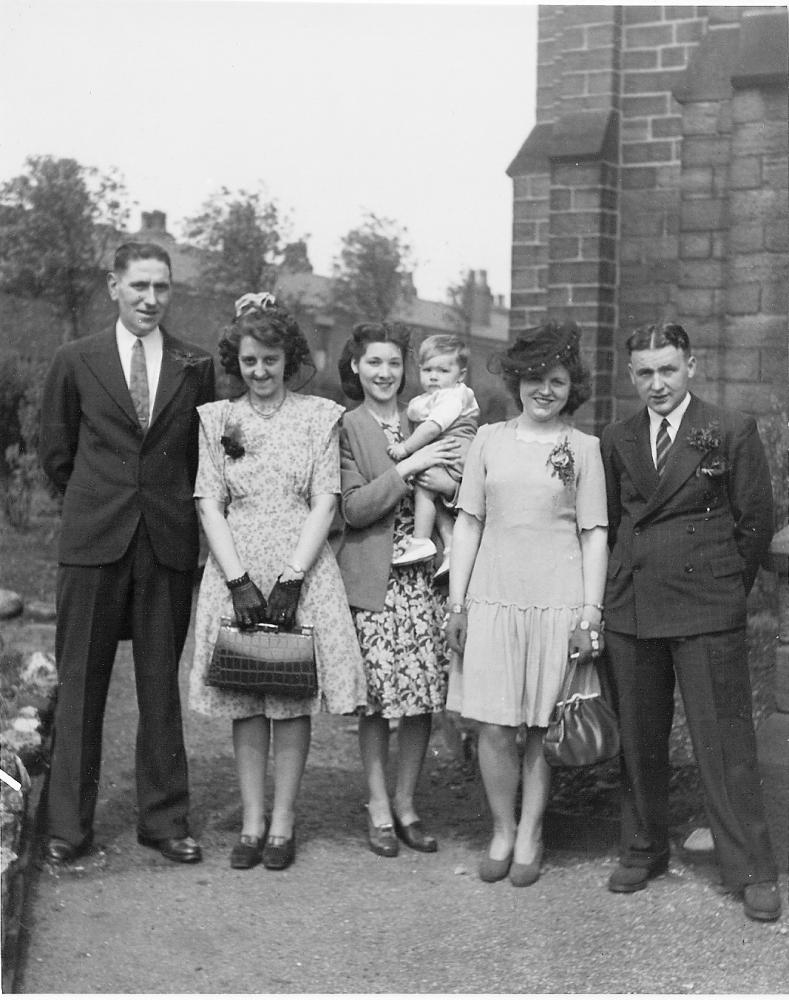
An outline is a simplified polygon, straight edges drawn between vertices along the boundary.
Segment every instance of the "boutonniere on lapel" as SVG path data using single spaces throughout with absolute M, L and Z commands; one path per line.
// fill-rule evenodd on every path
M 719 425 L 718 421 L 713 421 L 704 427 L 700 428 L 692 428 L 686 439 L 690 446 L 702 452 L 705 458 L 696 471 L 696 476 L 705 475 L 712 478 L 723 476 L 729 469 L 729 465 L 720 455 L 710 455 L 709 453 L 720 447 L 721 442 Z
M 565 437 L 562 441 L 555 445 L 548 457 L 547 463 L 551 468 L 551 474 L 559 478 L 565 487 L 574 485 L 575 479 L 575 473 L 574 454 L 569 444 L 569 440 Z
M 220 437 L 220 442 L 227 456 L 231 459 L 238 459 L 244 456 L 246 452 L 243 443 L 243 435 L 239 426 L 235 424 L 225 426 L 225 434 Z
M 169 353 L 173 360 L 187 368 L 194 367 L 200 364 L 201 360 L 200 356 L 188 352 L 184 352 L 177 350 L 170 350 Z

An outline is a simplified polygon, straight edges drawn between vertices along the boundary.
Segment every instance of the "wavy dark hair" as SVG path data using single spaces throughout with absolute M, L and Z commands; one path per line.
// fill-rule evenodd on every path
M 409 353 L 411 332 L 409 327 L 400 323 L 370 323 L 365 322 L 356 324 L 353 328 L 351 336 L 344 346 L 338 364 L 338 368 L 342 389 L 346 396 L 355 401 L 363 401 L 364 395 L 358 374 L 352 370 L 352 361 L 358 362 L 364 355 L 369 345 L 375 343 L 392 343 L 400 349 L 404 364 Z M 405 366 L 398 393 L 402 393 L 406 383 Z
M 488 363 L 488 370 L 499 375 L 516 404 L 522 408 L 520 386 L 523 379 L 542 379 L 551 368 L 559 365 L 565 368 L 570 379 L 570 389 L 567 401 L 561 412 L 571 415 L 591 397 L 591 378 L 589 370 L 581 359 L 579 346 L 580 332 L 576 324 L 570 322 L 561 324 L 549 320 L 543 325 L 527 330 L 505 351 L 493 356 Z
M 279 305 L 270 305 L 265 308 L 249 307 L 224 330 L 218 345 L 221 366 L 228 374 L 241 377 L 239 362 L 239 348 L 242 337 L 250 336 L 266 348 L 283 348 L 285 356 L 284 379 L 289 380 L 305 365 L 314 369 L 309 346 L 296 320 Z

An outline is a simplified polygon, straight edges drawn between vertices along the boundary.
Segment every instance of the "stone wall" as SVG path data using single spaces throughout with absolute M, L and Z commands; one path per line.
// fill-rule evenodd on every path
M 787 88 L 787 9 L 690 6 L 540 6 L 536 124 L 507 171 L 514 180 L 511 335 L 550 315 L 578 321 L 595 380 L 595 397 L 578 412 L 581 426 L 598 432 L 611 418 L 627 415 L 635 405 L 622 351 L 623 338 L 638 324 L 674 319 L 686 325 L 701 366 L 696 386 L 709 399 L 762 415 L 787 408 L 789 246 Z

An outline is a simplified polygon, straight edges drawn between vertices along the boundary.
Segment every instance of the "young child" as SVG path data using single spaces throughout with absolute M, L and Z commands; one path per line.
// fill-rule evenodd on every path
M 425 339 L 419 349 L 420 382 L 425 392 L 411 399 L 407 412 L 409 419 L 418 426 L 405 441 L 391 446 L 387 452 L 397 462 L 429 443 L 444 435 L 459 439 L 462 446 L 461 459 L 446 469 L 452 477 L 460 481 L 464 459 L 469 445 L 477 430 L 480 411 L 473 391 L 465 384 L 469 352 L 464 342 L 455 335 L 434 335 Z M 433 527 L 437 526 L 444 548 L 444 558 L 435 576 L 437 581 L 448 573 L 454 518 L 441 499 L 431 491 L 415 485 L 415 518 L 414 537 L 403 554 L 393 560 L 393 564 L 403 565 L 430 559 L 437 553 L 431 538 Z

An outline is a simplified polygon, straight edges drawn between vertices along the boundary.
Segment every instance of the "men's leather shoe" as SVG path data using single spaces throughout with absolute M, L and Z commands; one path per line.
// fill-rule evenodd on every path
M 778 886 L 774 881 L 748 885 L 744 888 L 743 897 L 744 912 L 750 919 L 758 921 L 775 921 L 780 917 L 782 908 Z
M 625 866 L 620 863 L 608 879 L 608 890 L 617 893 L 631 893 L 645 889 L 649 880 L 665 872 L 668 867 L 668 861 L 664 861 L 651 868 L 646 866 Z
M 403 824 L 394 814 L 393 821 L 395 833 L 406 846 L 420 852 L 431 853 L 437 851 L 438 847 L 436 839 L 432 836 L 425 833 L 422 824 L 421 820 L 416 820 L 409 824 Z
M 74 845 L 64 839 L 53 836 L 49 838 L 44 854 L 45 860 L 54 864 L 67 864 L 72 862 L 80 856 L 88 851 L 92 842 L 92 835 L 90 835 L 79 845 Z
M 152 838 L 142 834 L 138 834 L 138 842 L 143 846 L 158 850 L 168 860 L 181 863 L 196 863 L 202 860 L 201 848 L 191 836 L 164 838 Z

